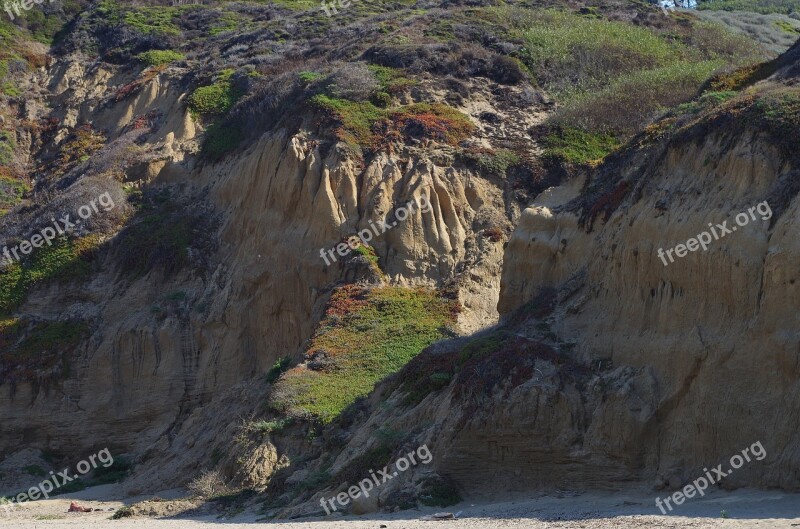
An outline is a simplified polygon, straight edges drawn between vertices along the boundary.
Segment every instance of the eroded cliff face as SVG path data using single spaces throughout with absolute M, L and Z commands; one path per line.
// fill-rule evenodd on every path
M 348 485 L 372 450 L 394 454 L 428 443 L 435 462 L 404 474 L 357 510 L 401 507 L 424 494 L 426 479 L 441 479 L 470 494 L 559 486 L 603 487 L 614 481 L 638 480 L 676 487 L 722 456 L 762 441 L 769 457 L 732 474 L 725 484 L 797 488 L 800 458 L 796 411 L 800 368 L 797 311 L 797 159 L 771 134 L 745 121 L 735 127 L 724 120 L 698 122 L 671 136 L 652 129 L 594 171 L 539 192 L 546 182 L 557 183 L 563 170 L 520 184 L 459 159 L 510 146 L 532 159 L 542 154 L 529 132 L 550 110 L 543 95 L 523 82 L 516 61 L 496 61 L 501 73 L 521 78 L 506 86 L 486 78 L 438 80 L 424 75 L 400 96 L 404 113 L 419 100 L 428 105 L 446 103 L 468 116 L 473 132 L 462 148 L 392 129 L 397 144 L 367 157 L 312 111 L 256 131 L 257 140 L 213 163 L 199 154 L 208 123 L 186 110 L 191 71 L 174 66 L 136 71 L 74 54 L 37 71 L 21 86 L 32 94 L 22 110 L 29 121 L 56 119 L 51 140 L 38 155 L 46 155 L 85 122 L 108 134 L 100 148 L 61 176 L 66 188 L 83 179 L 116 193 L 145 194 L 139 208 L 116 208 L 117 231 L 104 235 L 90 280 L 35 286 L 17 312 L 32 321 L 54 321 L 64 316 L 89 323 L 71 359 L 68 374 L 56 384 L 28 380 L 0 388 L 0 452 L 37 449 L 76 457 L 102 446 L 131 455 L 138 466 L 125 487 L 131 494 L 184 484 L 202 470 L 215 467 L 234 484 L 261 489 L 274 483 L 283 516 L 319 513 L 318 499 Z M 358 275 L 343 258 L 327 264 L 320 252 L 385 221 L 390 227 L 370 240 L 387 283 L 443 288 L 460 301 L 456 339 L 435 344 L 330 425 L 294 424 L 282 432 L 255 432 L 246 422 L 275 415 L 266 404 L 272 388 L 263 378 L 279 357 L 300 357 L 317 329 L 332 289 Z M 154 266 L 142 273 L 121 273 L 138 262 L 128 229 L 186 222 L 179 235 L 193 236 L 180 267 Z M 762 202 L 771 206 L 771 219 L 755 219 L 708 247 L 664 267 L 657 250 L 670 248 Z M 2 222 L 21 237 L 32 221 L 50 214 L 42 199 L 37 207 Z M 402 432 L 402 441 L 387 447 L 375 432 Z M 770 82 L 796 78 L 791 60 Z M 396 211 L 409 203 L 426 204 L 401 220 Z M 28 136 L 29 162 L 35 158 L 34 136 Z M 434 131 L 448 115 L 431 115 Z M 328 474 L 324 487 L 311 477 Z
M 719 482 L 722 487 L 758 486 L 797 490 L 800 486 L 800 442 L 797 417 L 800 364 L 797 279 L 798 157 L 786 138 L 787 114 L 773 111 L 793 96 L 780 83 L 796 65 L 790 53 L 776 63 L 777 73 L 729 102 L 688 117 L 667 116 L 583 179 L 572 180 L 541 193 L 523 213 L 505 251 L 500 301 L 501 325 L 473 336 L 433 345 L 373 393 L 360 421 L 333 439 L 349 439 L 328 469 L 334 475 L 361 462 L 358 456 L 382 443 L 375 432 L 388 427 L 408 433 L 393 453 L 426 443 L 435 448 L 433 463 L 388 483 L 375 501 L 358 503 L 353 510 L 393 508 L 397 497 L 414 496 L 430 476 L 447 476 L 469 495 L 557 487 L 602 488 L 625 480 L 676 490 L 718 464 L 727 476 Z M 670 258 L 666 251 L 709 230 L 708 247 Z M 299 499 L 279 514 L 288 516 L 315 513 L 317 496 Z M 765 452 L 732 469 L 728 458 L 760 443 Z
M 12 392 L 0 391 L 3 454 L 29 446 L 81 454 L 99 443 L 135 457 L 151 456 L 152 474 L 129 487 L 140 491 L 151 483 L 176 483 L 193 477 L 222 435 L 236 437 L 239 425 L 232 417 L 247 417 L 259 411 L 265 390 L 263 383 L 250 387 L 247 382 L 264 375 L 278 358 L 297 354 L 313 333 L 332 287 L 349 273 L 341 259 L 327 266 L 320 254 L 348 236 L 386 221 L 395 226 L 370 241 L 389 280 L 400 285 L 452 286 L 462 300 L 461 331 L 465 333 L 495 323 L 503 242 L 481 236 L 488 221 L 507 229 L 518 212 L 502 186 L 463 167 L 453 167 L 454 151 L 445 145 L 434 149 L 409 146 L 399 152 L 372 157 L 367 165 L 351 148 L 325 139 L 310 119 L 298 129 L 268 131 L 246 150 L 215 164 L 198 162 L 196 135 L 201 129 L 185 107 L 176 69 L 157 74 L 130 97 L 114 96 L 134 79 L 119 70 L 86 66 L 76 57 L 59 61 L 29 81 L 52 89 L 49 107 L 31 102 L 31 118 L 56 117 L 66 129 L 88 121 L 97 129 L 114 131 L 101 154 L 127 142 L 125 134 L 144 120 L 150 126 L 136 144 L 146 155 L 121 164 L 124 180 L 135 187 L 156 186 L 166 189 L 176 204 L 191 204 L 197 226 L 213 244 L 189 250 L 189 262 L 204 264 L 170 275 L 158 270 L 133 280 L 118 273 L 119 253 L 113 238 L 106 242 L 101 269 L 86 286 L 53 286 L 33 291 L 21 310 L 31 318 L 55 318 L 62 310 L 91 323 L 90 335 L 79 347 L 67 379 L 54 390 L 22 383 Z M 402 221 L 393 212 L 412 201 L 419 205 Z M 85 172 L 98 171 L 91 160 Z M 485 102 L 475 113 L 489 108 Z
M 577 341 L 576 355 L 588 363 L 644 370 L 648 376 L 624 389 L 626 404 L 616 415 L 603 417 L 620 439 L 636 439 L 641 467 L 668 480 L 674 475 L 686 480 L 692 472 L 726 454 L 734 454 L 760 439 L 769 455 L 759 466 L 739 469 L 729 479 L 730 483 L 796 488 L 800 458 L 796 411 L 800 358 L 797 303 L 798 247 L 796 240 L 798 205 L 796 190 L 797 165 L 762 132 L 733 128 L 673 141 L 617 165 L 604 174 L 613 184 L 608 194 L 592 196 L 596 203 L 620 189 L 620 181 L 631 189 L 618 197 L 606 222 L 599 216 L 590 232 L 579 211 L 569 206 L 577 193 L 550 193 L 527 208 L 509 243 L 504 265 L 500 309 L 506 315 L 546 287 L 559 288 L 578 277 L 581 285 L 567 299 L 564 317 L 553 321 L 553 333 Z M 700 234 L 725 221 L 732 232 L 693 253 L 665 265 L 658 254 Z M 612 444 L 607 450 L 621 459 L 632 452 Z M 739 227 L 734 217 L 743 211 L 751 219 Z M 754 218 L 747 211 L 762 203 Z

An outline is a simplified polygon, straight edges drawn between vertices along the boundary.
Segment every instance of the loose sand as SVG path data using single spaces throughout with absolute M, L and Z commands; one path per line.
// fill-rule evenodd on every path
M 526 495 L 500 502 L 474 499 L 446 509 L 413 510 L 387 515 L 348 517 L 309 518 L 296 520 L 267 521 L 254 512 L 248 511 L 232 519 L 220 519 L 216 516 L 206 516 L 171 518 L 129 518 L 118 520 L 109 519 L 114 510 L 131 501 L 90 501 L 99 495 L 90 489 L 74 495 L 25 504 L 6 516 L 0 515 L 0 528 L 29 529 L 62 528 L 97 528 L 198 529 L 216 525 L 226 529 L 249 529 L 255 526 L 266 526 L 278 529 L 373 529 L 463 528 L 586 529 L 668 528 L 672 529 L 695 528 L 766 528 L 787 529 L 800 526 L 800 495 L 773 491 L 740 490 L 733 492 L 714 491 L 705 497 L 688 501 L 667 516 L 661 515 L 654 505 L 655 493 L 639 488 L 613 492 L 558 492 L 546 495 Z M 458 520 L 436 521 L 421 521 L 420 516 L 443 510 L 455 513 L 462 510 Z M 71 498 L 83 505 L 104 510 L 90 513 L 66 513 Z M 170 497 L 168 492 L 160 497 Z M 727 518 L 721 516 L 723 510 Z

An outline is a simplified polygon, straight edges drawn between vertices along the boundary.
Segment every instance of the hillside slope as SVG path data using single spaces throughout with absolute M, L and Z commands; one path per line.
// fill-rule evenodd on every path
M 730 485 L 798 488 L 797 420 L 782 421 L 797 392 L 798 359 L 791 224 L 796 216 L 796 157 L 798 46 L 777 59 L 756 43 L 688 13 L 665 15 L 651 4 L 608 1 L 592 7 L 573 2 L 486 4 L 360 2 L 330 18 L 316 5 L 298 1 L 152 5 L 101 1 L 81 9 L 56 2 L 46 14 L 69 22 L 56 33 L 34 20 L 1 28 L 0 171 L 3 245 L 23 253 L 0 270 L 0 449 L 5 458 L 2 487 L 11 493 L 29 480 L 23 468 L 69 464 L 105 446 L 130 463 L 123 486 L 131 495 L 216 478 L 248 502 L 284 516 L 319 514 L 319 499 L 425 442 L 433 450 L 433 466 L 410 471 L 354 510 L 406 508 L 430 498 L 446 503 L 464 494 L 545 487 L 576 480 L 591 488 L 629 479 L 677 487 L 713 458 L 762 440 L 770 457 L 731 476 Z M 656 253 L 763 201 L 773 216 L 665 268 Z M 22 249 L 65 213 L 82 222 L 33 250 Z M 758 381 L 764 392 L 744 398 L 750 381 Z

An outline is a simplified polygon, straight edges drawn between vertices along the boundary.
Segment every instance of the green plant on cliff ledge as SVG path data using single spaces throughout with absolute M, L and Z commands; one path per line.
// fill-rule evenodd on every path
M 0 270 L 0 315 L 10 312 L 23 302 L 29 290 L 36 284 L 52 280 L 67 281 L 81 279 L 87 276 L 90 270 L 90 262 L 99 243 L 99 236 L 92 235 L 79 239 L 69 239 L 62 237 L 55 240 L 51 246 L 45 245 L 38 249 L 25 262 L 15 262 Z
M 388 141 L 404 139 L 429 139 L 453 145 L 467 138 L 477 129 L 468 117 L 456 109 L 441 103 L 419 103 L 390 108 L 380 108 L 368 101 L 356 102 L 320 94 L 311 98 L 311 102 L 329 115 L 335 123 L 337 136 L 343 141 L 362 147 L 375 148 Z
M 170 50 L 151 50 L 140 53 L 136 56 L 137 59 L 150 66 L 159 66 L 186 59 L 185 56 L 181 53 Z
M 188 103 L 191 112 L 197 115 L 218 115 L 226 113 L 243 94 L 234 88 L 231 79 L 234 71 L 229 69 L 220 72 L 213 84 L 197 88 L 189 98 Z
M 753 105 L 753 109 L 756 115 L 766 124 L 776 130 L 783 131 L 796 139 L 797 132 L 800 127 L 800 90 L 792 88 L 786 88 L 763 94 Z
M 202 149 L 202 154 L 209 159 L 213 161 L 219 160 L 227 153 L 235 149 L 244 140 L 244 135 L 240 127 L 235 127 L 214 123 L 208 127 Z
M 12 208 L 21 201 L 24 194 L 31 188 L 25 181 L 18 179 L 6 174 L 3 167 L 0 167 L 0 216 L 6 213 Z
M 601 160 L 620 145 L 620 141 L 611 134 L 601 133 L 593 133 L 570 127 L 561 127 L 547 135 L 544 140 L 545 155 L 562 159 L 570 163 L 590 165 Z
M 446 327 L 454 323 L 458 308 L 457 302 L 439 296 L 436 292 L 423 289 L 407 289 L 399 287 L 377 287 L 371 289 L 356 285 L 347 285 L 336 290 L 331 297 L 325 317 L 306 354 L 307 363 L 287 371 L 276 384 L 271 403 L 272 407 L 289 415 L 328 423 L 359 398 L 367 395 L 378 381 L 401 368 L 426 346 L 447 336 Z
M 9 165 L 13 160 L 14 152 L 16 148 L 16 140 L 13 132 L 9 131 L 0 130 L 0 165 Z

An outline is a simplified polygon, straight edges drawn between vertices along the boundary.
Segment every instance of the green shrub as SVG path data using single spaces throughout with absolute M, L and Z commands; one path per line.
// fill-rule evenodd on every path
M 141 61 L 150 66 L 162 66 L 177 61 L 184 60 L 185 56 L 181 53 L 170 50 L 148 50 L 150 51 L 143 52 L 137 55 L 136 58 Z
M 237 13 L 231 12 L 223 12 L 217 22 L 213 27 L 209 29 L 209 34 L 212 36 L 216 36 L 226 32 L 237 30 L 241 25 L 242 21 Z
M 492 153 L 481 154 L 477 160 L 477 164 L 480 170 L 494 175 L 504 176 L 508 167 L 520 162 L 520 157 L 515 152 L 505 149 L 500 149 Z
M 118 509 L 111 517 L 112 520 L 115 520 L 124 518 L 133 517 L 135 512 L 129 507 L 125 506 Z
M 16 85 L 10 81 L 6 81 L 0 86 L 0 90 L 6 95 L 12 97 L 19 97 L 22 93 L 20 89 L 16 87 Z
M 545 149 L 545 156 L 555 157 L 573 164 L 591 164 L 601 160 L 620 145 L 620 141 L 612 135 L 604 133 L 594 133 L 570 127 L 559 127 L 544 138 L 543 145 Z
M 341 125 L 339 132 L 340 139 L 359 145 L 365 146 L 372 144 L 375 140 L 372 127 L 380 120 L 387 116 L 386 111 L 377 107 L 370 102 L 355 102 L 343 99 L 333 98 L 322 93 L 311 98 L 312 104 L 330 113 Z
M 390 106 L 392 102 L 392 98 L 390 94 L 382 91 L 377 91 L 372 97 L 370 101 L 376 106 L 380 108 L 386 108 Z
M 783 20 L 779 20 L 774 22 L 775 26 L 782 31 L 790 34 L 795 35 L 800 34 L 800 30 L 798 28 L 787 21 Z
M 362 241 L 353 251 L 353 253 L 364 257 L 370 262 L 373 268 L 376 272 L 381 273 L 379 266 L 379 258 L 372 246 L 365 244 Z
M 142 276 L 157 268 L 163 269 L 167 274 L 172 274 L 189 265 L 189 256 L 188 249 L 194 237 L 194 228 L 192 219 L 187 217 L 172 215 L 165 211 L 158 211 L 145 214 L 123 230 L 118 236 L 117 249 L 121 252 L 120 261 L 122 270 L 136 277 Z
M 666 109 L 692 99 L 697 93 L 700 87 L 713 71 L 723 64 L 718 61 L 706 61 L 697 63 L 687 62 L 677 62 L 663 67 L 640 71 L 621 76 L 606 87 L 567 102 L 556 114 L 552 122 L 561 125 L 567 125 L 594 132 L 615 134 L 622 138 L 632 135 Z
M 774 62 L 770 61 L 764 63 L 749 65 L 729 71 L 721 72 L 711 77 L 705 85 L 706 90 L 715 92 L 736 91 L 740 90 L 772 75 L 776 71 L 776 66 Z
M 367 66 L 375 76 L 379 84 L 379 91 L 389 94 L 398 94 L 408 87 L 418 85 L 418 80 L 407 77 L 405 73 L 401 70 L 389 67 L 374 65 Z
M 16 148 L 16 138 L 13 132 L 10 131 L 0 130 L 0 165 L 9 165 L 13 162 L 14 156 L 14 152 Z
M 323 74 L 317 72 L 309 71 L 303 71 L 299 73 L 298 72 L 298 76 L 304 83 L 309 84 L 320 80 L 325 77 Z
M 217 79 L 213 84 L 197 88 L 189 98 L 188 104 L 191 111 L 196 114 L 201 115 L 218 115 L 223 114 L 228 111 L 243 94 L 237 90 L 232 85 L 231 78 L 233 74 L 233 70 L 225 70 L 218 75 Z
M 83 322 L 77 321 L 58 321 L 37 325 L 25 340 L 15 347 L 14 351 L 18 357 L 33 357 L 71 345 L 76 345 L 88 334 L 88 326 Z
M 214 123 L 207 129 L 202 149 L 202 154 L 209 159 L 213 161 L 219 160 L 226 154 L 232 151 L 238 147 L 244 139 L 244 132 L 238 127 Z
M 442 298 L 437 293 L 423 289 L 406 289 L 399 287 L 378 287 L 370 289 L 356 285 L 347 285 L 336 290 L 329 301 L 325 317 L 306 354 L 308 360 L 323 354 L 327 359 L 327 367 L 320 370 L 299 366 L 287 371 L 276 384 L 271 403 L 272 407 L 291 416 L 316 420 L 325 423 L 330 422 L 358 399 L 367 395 L 378 381 L 400 369 L 426 346 L 447 336 L 444 328 L 455 321 L 457 305 L 454 301 Z
M 23 302 L 29 290 L 36 284 L 52 280 L 67 281 L 82 279 L 88 275 L 91 269 L 90 264 L 93 252 L 99 243 L 99 236 L 90 236 L 80 239 L 68 239 L 63 236 L 54 240 L 51 246 L 46 245 L 37 249 L 23 262 L 15 261 L 0 272 L 0 314 L 8 313 Z
M 125 9 L 123 17 L 124 23 L 141 33 L 147 35 L 180 35 L 180 30 L 173 22 L 174 18 L 180 15 L 184 11 L 195 6 L 154 6 L 152 7 L 138 6 Z
M 21 201 L 25 193 L 29 191 L 30 187 L 26 182 L 12 177 L 3 176 L 0 167 L 0 215 L 4 214 Z
M 650 29 L 628 23 L 590 18 L 558 10 L 525 11 L 525 19 L 518 22 L 523 28 L 519 33 L 525 44 L 520 56 L 542 86 L 562 97 L 572 93 L 602 86 L 619 75 L 666 65 L 673 61 L 683 53 L 682 47 L 663 38 Z
M 785 88 L 762 94 L 750 108 L 750 113 L 766 126 L 784 136 L 788 144 L 795 145 L 795 139 L 800 129 L 800 90 L 793 88 Z
M 268 382 L 273 383 L 279 379 L 281 374 L 287 370 L 291 363 L 291 357 L 288 355 L 276 361 L 268 373 L 266 377 Z
M 258 421 L 250 424 L 249 428 L 262 433 L 273 433 L 278 432 L 292 423 L 292 419 L 287 418 L 282 419 Z

